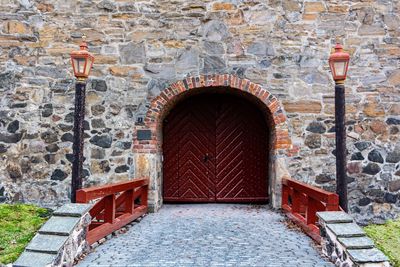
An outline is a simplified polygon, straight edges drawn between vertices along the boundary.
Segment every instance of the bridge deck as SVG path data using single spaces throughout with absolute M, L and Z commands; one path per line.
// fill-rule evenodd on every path
M 262 206 L 231 204 L 187 204 L 185 205 L 166 205 L 157 213 L 150 214 L 126 233 L 113 238 L 97 248 L 82 261 L 78 265 L 79 267 L 90 266 L 100 267 L 105 266 L 158 266 L 290 266 L 333 266 L 327 260 L 323 259 L 310 238 L 297 230 L 289 229 L 286 224 L 283 216 Z

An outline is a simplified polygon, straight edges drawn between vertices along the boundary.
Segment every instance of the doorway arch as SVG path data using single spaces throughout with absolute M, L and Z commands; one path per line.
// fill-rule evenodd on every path
M 244 97 L 251 98 L 258 107 L 263 111 L 271 129 L 270 135 L 269 164 L 269 194 L 272 207 L 280 207 L 281 189 L 281 181 L 282 177 L 289 176 L 286 166 L 286 159 L 291 156 L 293 149 L 292 143 L 290 137 L 285 113 L 278 99 L 259 85 L 252 82 L 246 79 L 242 79 L 234 75 L 226 74 L 218 75 L 202 75 L 194 77 L 189 77 L 183 80 L 175 82 L 165 89 L 157 96 L 150 101 L 146 115 L 142 118 L 138 118 L 137 123 L 135 123 L 133 135 L 133 176 L 136 177 L 146 176 L 150 177 L 149 205 L 151 210 L 157 210 L 163 204 L 162 189 L 162 167 L 163 163 L 162 148 L 162 138 L 163 120 L 176 104 L 192 94 L 197 94 L 217 88 L 221 91 L 225 91 L 234 92 Z

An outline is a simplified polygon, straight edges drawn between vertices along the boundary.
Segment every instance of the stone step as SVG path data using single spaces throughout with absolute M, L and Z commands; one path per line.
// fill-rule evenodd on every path
M 13 262 L 13 267 L 33 267 L 46 266 L 52 263 L 56 255 L 52 254 L 35 252 L 30 252 L 26 251 L 22 253 L 22 254 L 14 264 Z
M 61 207 L 54 212 L 53 215 L 58 216 L 76 217 L 80 217 L 84 214 L 89 211 L 92 206 L 92 204 L 87 204 L 69 203 L 71 204 L 66 204 Z
M 353 218 L 348 214 L 346 212 L 340 211 L 325 211 L 323 212 L 317 212 L 317 216 L 321 219 L 326 223 L 328 224 L 331 223 L 351 223 L 353 222 Z
M 332 224 L 327 224 L 327 226 L 338 238 L 341 237 L 361 237 L 365 236 L 365 232 L 355 223 L 334 223 Z
M 66 241 L 67 241 L 68 237 L 68 236 L 51 235 L 41 234 L 37 234 L 32 240 L 26 248 L 26 251 L 35 252 L 39 252 L 51 254 L 57 254 L 63 246 Z
M 40 234 L 50 235 L 54 235 L 69 236 L 75 227 L 78 222 L 80 221 L 80 217 L 69 217 L 57 216 L 53 216 L 43 225 L 39 231 Z
M 374 243 L 373 242 L 370 238 L 366 237 L 351 237 L 349 238 L 338 238 L 338 240 L 345 248 L 350 249 L 369 249 L 374 247 Z
M 347 250 L 348 253 L 350 257 L 354 262 L 359 263 L 375 263 L 388 261 L 388 259 L 381 251 L 376 248 L 371 248 L 373 249 L 351 249 Z

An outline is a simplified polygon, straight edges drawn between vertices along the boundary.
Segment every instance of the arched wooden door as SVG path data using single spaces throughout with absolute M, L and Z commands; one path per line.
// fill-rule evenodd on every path
M 239 97 L 219 94 L 206 94 L 189 98 L 178 104 L 164 120 L 163 137 L 163 196 L 165 202 L 265 202 L 268 198 L 268 153 L 267 149 L 268 129 L 263 115 L 254 105 Z

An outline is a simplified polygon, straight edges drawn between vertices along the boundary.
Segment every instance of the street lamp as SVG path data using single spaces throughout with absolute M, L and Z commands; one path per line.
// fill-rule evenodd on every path
M 75 101 L 74 122 L 73 155 L 72 179 L 71 186 L 71 202 L 76 203 L 76 191 L 82 188 L 83 154 L 84 126 L 83 128 L 85 111 L 85 101 L 86 81 L 88 77 L 94 61 L 94 58 L 92 54 L 88 52 L 88 47 L 85 41 L 85 35 L 80 45 L 80 50 L 70 52 L 71 62 L 73 69 L 74 75 L 77 79 L 75 85 Z
M 346 157 L 346 140 L 345 117 L 345 91 L 344 82 L 346 78 L 350 58 L 349 53 L 343 52 L 343 48 L 340 44 L 336 44 L 335 48 L 335 52 L 330 55 L 329 60 L 329 64 L 335 84 L 335 122 L 336 144 L 336 191 L 339 196 L 339 204 L 342 209 L 347 212 L 348 208 L 346 169 L 347 168 Z

